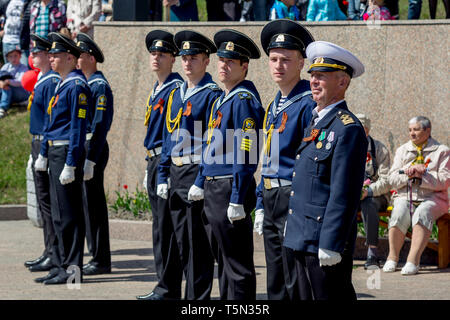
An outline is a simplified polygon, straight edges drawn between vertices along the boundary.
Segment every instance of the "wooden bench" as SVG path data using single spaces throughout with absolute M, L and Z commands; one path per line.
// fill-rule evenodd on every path
M 437 252 L 438 254 L 438 268 L 442 269 L 448 267 L 450 260 L 450 213 L 447 213 L 438 219 L 436 222 L 438 229 L 438 244 L 430 241 L 428 242 L 427 247 Z M 383 212 L 379 212 L 379 217 L 390 217 L 392 208 L 393 207 L 389 207 L 387 211 Z M 380 219 L 379 224 L 385 228 L 388 228 L 388 224 Z M 360 210 L 357 214 L 357 218 L 358 222 L 362 221 L 361 213 Z M 411 233 L 407 231 L 406 237 L 411 238 Z

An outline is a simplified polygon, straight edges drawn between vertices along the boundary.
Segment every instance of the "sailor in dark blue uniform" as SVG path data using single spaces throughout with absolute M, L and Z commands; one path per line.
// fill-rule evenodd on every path
M 44 252 L 41 257 L 32 261 L 28 261 L 24 264 L 28 266 L 30 271 L 48 271 L 52 266 L 51 259 L 53 244 L 55 237 L 51 213 L 49 177 L 46 166 L 40 171 L 34 168 L 34 163 L 37 159 L 41 148 L 41 142 L 44 136 L 45 124 L 48 120 L 47 110 L 48 104 L 54 93 L 55 88 L 60 79 L 59 75 L 51 69 L 48 51 L 50 50 L 52 44 L 46 39 L 33 34 L 31 35 L 32 45 L 31 54 L 34 66 L 42 70 L 32 93 L 29 98 L 28 111 L 30 111 L 30 132 L 32 136 L 31 153 L 32 169 L 38 206 L 42 216 L 43 223 L 44 243 L 45 247 Z
M 225 92 L 211 104 L 208 111 L 208 125 L 207 138 L 203 147 L 203 160 L 199 174 L 189 193 L 189 199 L 200 201 L 204 196 L 204 205 L 206 217 L 212 229 L 211 245 L 218 261 L 220 294 L 221 299 L 234 300 L 252 300 L 256 298 L 256 278 L 253 257 L 253 230 L 251 213 L 256 203 L 255 189 L 256 183 L 253 176 L 257 167 L 259 152 L 258 133 L 261 128 L 264 112 L 257 89 L 251 81 L 245 80 L 248 71 L 249 59 L 258 59 L 260 55 L 259 49 L 249 37 L 234 30 L 224 29 L 215 34 L 214 41 L 218 49 L 217 54 L 219 58 L 217 67 L 219 80 L 225 85 Z
M 264 236 L 264 242 L 267 272 L 267 289 L 268 299 L 275 300 L 285 300 L 298 298 L 296 281 L 295 263 L 292 250 L 282 246 L 284 227 L 288 212 L 288 206 L 291 190 L 291 184 L 296 150 L 300 145 L 303 138 L 303 132 L 309 123 L 312 111 L 316 104 L 312 99 L 309 81 L 300 79 L 300 73 L 304 65 L 305 49 L 314 39 L 306 29 L 296 22 L 289 20 L 278 20 L 267 23 L 261 34 L 261 44 L 269 58 L 269 68 L 273 79 L 280 89 L 275 98 L 266 109 L 263 128 L 265 144 L 262 162 L 261 181 L 257 189 L 257 202 L 255 214 L 255 230 Z
M 187 30 L 176 33 L 174 38 L 182 59 L 182 66 L 187 79 L 180 88 L 173 89 L 168 98 L 163 148 L 157 180 L 157 195 L 163 198 L 169 198 L 169 206 L 186 280 L 185 299 L 209 299 L 212 285 L 214 262 L 204 225 L 202 219 L 203 201 L 188 201 L 188 191 L 196 179 L 202 154 L 202 141 L 203 131 L 207 126 L 207 109 L 221 93 L 221 89 L 214 83 L 210 74 L 205 72 L 209 62 L 209 55 L 217 50 L 214 44 L 207 38 L 196 32 Z
M 357 299 L 351 280 L 352 266 L 353 262 L 352 257 L 356 236 L 356 217 L 364 176 L 367 145 L 367 139 L 361 123 L 348 109 L 345 100 L 345 93 L 352 78 L 360 76 L 364 71 L 364 66 L 352 53 L 332 43 L 321 41 L 310 43 L 306 50 L 307 57 L 312 63 L 309 69 L 312 95 L 317 104 L 310 125 L 305 131 L 302 143 L 297 151 L 292 183 L 292 190 L 286 227 L 284 245 L 295 251 L 296 268 L 301 299 Z
M 140 300 L 181 299 L 181 277 L 183 270 L 181 266 L 179 252 L 170 214 L 168 200 L 157 196 L 157 174 L 160 161 L 163 141 L 163 132 L 166 119 L 167 102 L 171 91 L 182 86 L 183 80 L 179 74 L 172 71 L 178 51 L 171 33 L 161 30 L 153 30 L 146 35 L 146 47 L 150 54 L 150 67 L 158 78 L 152 89 L 147 100 L 146 107 L 145 124 L 147 132 L 144 142 L 147 154 L 146 158 L 147 164 L 144 181 L 144 186 L 148 193 L 152 214 L 153 250 L 156 274 L 158 279 L 158 285 L 148 294 L 136 297 Z
M 51 269 L 49 274 L 44 277 L 35 280 L 47 284 L 65 284 L 71 273 L 75 272 L 74 281 L 82 281 L 81 269 L 82 269 L 85 230 L 82 201 L 83 166 L 85 158 L 84 144 L 86 137 L 86 119 L 91 109 L 91 94 L 85 77 L 82 72 L 76 69 L 77 62 L 80 52 L 75 43 L 64 35 L 57 33 L 50 33 L 49 38 L 52 42 L 50 62 L 53 70 L 61 75 L 61 80 L 58 84 L 48 106 L 49 122 L 44 135 L 39 156 L 37 162 L 46 164 L 38 167 L 46 167 L 47 154 L 50 179 L 52 216 L 56 237 L 53 248 L 52 263 L 57 266 Z
M 86 151 L 86 158 L 84 166 L 83 208 L 86 221 L 86 238 L 91 247 L 92 258 L 83 268 L 83 275 L 93 275 L 111 272 L 111 258 L 109 236 L 108 211 L 104 187 L 104 173 L 109 157 L 109 147 L 106 139 L 112 123 L 114 111 L 113 104 L 113 95 L 109 84 L 102 72 L 97 70 L 97 63 L 104 63 L 103 53 L 96 43 L 87 35 L 83 33 L 79 33 L 76 38 L 81 54 L 78 60 L 78 66 L 87 78 L 92 96 L 92 106 L 88 123 L 85 147 Z

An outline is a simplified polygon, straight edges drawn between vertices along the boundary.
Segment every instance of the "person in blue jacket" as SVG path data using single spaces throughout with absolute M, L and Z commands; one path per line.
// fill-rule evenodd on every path
M 161 155 L 163 140 L 163 135 L 168 99 L 171 92 L 182 85 L 184 79 L 177 73 L 172 71 L 178 51 L 175 43 L 173 34 L 163 30 L 153 30 L 147 34 L 145 41 L 147 49 L 150 54 L 150 66 L 157 78 L 147 100 L 145 120 L 144 124 L 148 128 L 144 143 L 147 155 L 146 159 L 147 163 L 144 180 L 144 187 L 148 193 L 152 214 L 152 236 L 155 267 L 158 282 L 153 291 L 146 295 L 136 296 L 140 300 L 177 299 L 181 298 L 181 281 L 180 276 L 183 272 L 179 257 L 179 252 L 170 214 L 168 200 L 157 196 L 157 176 Z
M 163 6 L 170 7 L 170 21 L 199 21 L 198 13 L 198 9 L 196 0 L 163 0 Z
M 264 236 L 264 242 L 267 272 L 267 292 L 269 300 L 291 300 L 297 298 L 295 265 L 291 250 L 282 246 L 284 226 L 286 221 L 291 188 L 292 175 L 295 158 L 295 151 L 300 146 L 303 136 L 303 132 L 310 120 L 312 111 L 316 104 L 312 99 L 309 81 L 300 79 L 300 73 L 304 65 L 305 49 L 314 39 L 308 31 L 298 23 L 288 20 L 279 20 L 267 23 L 261 33 L 261 44 L 269 58 L 269 67 L 272 78 L 280 89 L 266 110 L 263 126 L 265 145 L 262 161 L 261 181 L 257 189 L 257 201 L 255 215 L 255 230 Z
M 235 30 L 225 29 L 214 34 L 214 41 L 218 49 L 217 53 L 219 60 L 217 65 L 218 77 L 225 87 L 225 91 L 209 106 L 207 138 L 203 146 L 203 161 L 197 179 L 190 189 L 188 199 L 196 201 L 204 200 L 206 217 L 211 227 L 212 233 L 210 240 L 218 262 L 220 294 L 222 300 L 252 300 L 256 298 L 256 278 L 253 257 L 253 233 L 251 213 L 256 203 L 255 191 L 256 183 L 253 175 L 256 170 L 258 161 L 258 133 L 261 128 L 264 113 L 258 91 L 252 82 L 245 79 L 248 72 L 249 60 L 260 58 L 259 48 L 249 37 Z
M 305 131 L 302 143 L 296 152 L 291 194 L 285 232 L 284 246 L 294 250 L 300 299 L 357 300 L 351 279 L 353 263 L 352 257 L 357 234 L 356 217 L 364 178 L 366 155 L 368 144 L 363 127 L 355 115 L 350 112 L 345 101 L 345 93 L 352 79 L 360 76 L 364 71 L 364 65 L 349 51 L 332 43 L 321 41 L 315 41 L 306 48 L 306 56 L 312 63 L 307 71 L 312 74 L 310 81 L 313 98 L 317 105 L 314 109 L 310 124 Z
M 33 61 L 33 65 L 41 70 L 38 80 L 29 98 L 28 110 L 30 113 L 30 134 L 32 135 L 31 152 L 30 158 L 34 181 L 38 206 L 42 216 L 43 224 L 44 243 L 45 247 L 43 254 L 39 258 L 25 262 L 25 266 L 29 267 L 29 271 L 46 271 L 50 270 L 52 266 L 51 259 L 55 235 L 51 213 L 50 193 L 49 176 L 47 171 L 38 171 L 34 170 L 34 163 L 37 159 L 40 152 L 41 145 L 44 135 L 45 126 L 48 121 L 47 108 L 49 102 L 60 79 L 59 75 L 51 69 L 48 50 L 49 51 L 52 44 L 46 39 L 31 33 L 32 46 L 31 53 Z
M 173 89 L 168 98 L 163 147 L 157 180 L 157 195 L 163 198 L 169 199 L 169 206 L 182 265 L 186 279 L 185 298 L 192 300 L 209 299 L 212 287 L 214 261 L 202 217 L 203 201 L 192 201 L 187 198 L 189 189 L 196 179 L 202 154 L 202 142 L 203 130 L 207 124 L 207 107 L 221 94 L 221 90 L 206 71 L 209 61 L 209 55 L 217 50 L 214 44 L 206 37 L 194 31 L 186 30 L 175 34 L 174 39 L 181 56 L 183 70 L 187 80 L 178 88 Z
M 338 4 L 337 0 L 310 0 L 308 7 L 306 21 L 330 21 L 343 20 L 347 20 L 347 16 L 342 12 Z
M 296 5 L 296 1 L 294 0 L 275 0 L 270 10 L 269 20 L 285 19 L 296 20 L 296 21 L 300 20 L 300 12 Z
M 86 159 L 84 163 L 84 173 L 83 206 L 86 222 L 86 239 L 91 246 L 92 258 L 83 268 L 83 275 L 93 275 L 111 272 L 111 258 L 109 238 L 108 210 L 104 187 L 104 173 L 109 157 L 109 149 L 107 138 L 113 119 L 114 111 L 113 93 L 109 84 L 102 72 L 97 70 L 97 63 L 104 63 L 104 55 L 96 43 L 86 33 L 78 33 L 76 38 L 81 54 L 78 60 L 78 66 L 86 77 L 92 94 L 92 104 L 90 120 L 88 124 L 85 147 L 86 151 Z
M 47 108 L 49 119 L 44 135 L 39 156 L 35 163 L 35 170 L 42 171 L 49 169 L 51 196 L 51 211 L 56 237 L 53 249 L 52 262 L 56 267 L 52 268 L 48 275 L 34 280 L 49 285 L 66 283 L 71 274 L 76 282 L 82 282 L 82 275 L 85 229 L 82 202 L 83 167 L 85 156 L 84 144 L 86 139 L 86 119 L 89 115 L 92 106 L 90 90 L 86 79 L 82 72 L 76 69 L 77 61 L 81 53 L 79 49 L 73 41 L 60 33 L 49 33 L 49 40 L 53 42 L 50 52 L 52 69 L 61 76 L 61 80 L 58 84 Z

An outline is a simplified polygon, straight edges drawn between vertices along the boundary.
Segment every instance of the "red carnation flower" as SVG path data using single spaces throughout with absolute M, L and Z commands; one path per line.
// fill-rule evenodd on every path
M 124 189 L 128 189 L 128 185 L 125 184 L 123 187 Z

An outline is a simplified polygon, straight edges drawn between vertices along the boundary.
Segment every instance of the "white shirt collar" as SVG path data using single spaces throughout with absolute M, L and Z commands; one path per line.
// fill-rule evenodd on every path
M 333 108 L 345 100 L 343 99 L 339 101 L 328 106 L 321 110 L 322 111 L 317 112 L 318 108 L 319 108 L 318 106 L 314 108 L 314 110 L 317 114 L 318 113 L 318 118 L 316 118 L 314 122 L 314 126 L 330 112 Z

